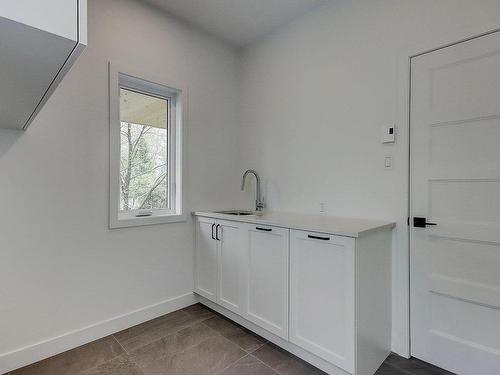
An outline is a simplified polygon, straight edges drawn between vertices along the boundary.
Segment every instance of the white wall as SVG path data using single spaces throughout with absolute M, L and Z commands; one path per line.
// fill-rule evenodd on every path
M 187 209 L 231 205 L 239 191 L 236 158 L 238 75 L 239 61 L 237 51 L 192 29 L 152 8 L 136 1 L 120 0 L 89 0 L 89 45 L 27 132 L 0 131 L 0 344 L 0 373 L 22 361 L 53 353 L 51 348 L 62 347 L 73 342 L 38 347 L 16 353 L 20 349 L 158 303 L 155 309 L 134 315 L 133 320 L 172 306 L 161 302 L 192 292 L 193 227 L 191 222 L 114 230 L 108 230 L 108 128 L 108 60 L 168 78 L 185 82 L 189 90 L 189 120 L 187 126 L 185 177 Z M 77 336 L 83 340 L 99 334 L 99 328 L 89 335 Z
M 399 226 L 395 233 L 393 251 L 393 349 L 405 355 L 407 348 L 407 292 L 408 288 L 406 220 L 407 210 L 407 133 L 404 110 L 406 68 L 404 56 L 500 27 L 500 2 L 496 0 L 357 0 L 331 1 L 271 36 L 246 49 L 242 58 L 242 126 L 240 139 L 242 143 L 241 168 L 252 167 L 261 173 L 265 181 L 265 195 L 269 209 L 285 211 L 318 212 L 320 202 L 326 202 L 328 214 L 397 220 Z M 379 132 L 382 125 L 398 123 L 398 142 L 394 145 L 381 145 Z M 383 166 L 385 155 L 394 157 L 394 170 L 385 172 Z
M 384 146 L 379 143 L 379 126 L 404 119 L 404 83 L 400 61 L 406 52 L 440 45 L 500 26 L 500 2 L 496 0 L 334 0 L 249 48 L 242 54 L 134 0 L 90 0 L 89 5 L 89 46 L 26 133 L 0 130 L 0 322 L 0 371 L 15 363 L 51 353 L 34 344 L 156 304 L 151 313 L 160 312 L 164 302 L 192 291 L 192 227 L 190 222 L 108 231 L 108 113 L 107 62 L 111 60 L 186 82 L 190 92 L 186 161 L 187 209 L 252 204 L 251 192 L 242 198 L 238 192 L 240 171 L 253 166 L 264 176 L 266 200 L 270 209 L 303 212 L 318 212 L 319 202 L 326 202 L 328 214 L 393 219 L 400 223 L 394 239 L 393 346 L 398 352 L 405 352 L 405 294 L 408 286 L 405 277 L 405 234 L 407 178 L 405 128 L 400 126 L 397 145 Z M 383 171 L 383 157 L 394 155 L 394 171 Z M 89 335 L 76 336 L 83 341 L 99 334 L 99 326 Z M 133 315 L 135 320 L 147 315 L 147 310 Z M 241 94 L 242 112 L 236 112 Z M 61 340 L 59 349 L 72 342 Z

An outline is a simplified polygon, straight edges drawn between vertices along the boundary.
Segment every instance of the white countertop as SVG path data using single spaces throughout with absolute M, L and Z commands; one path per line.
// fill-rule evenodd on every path
M 356 238 L 378 230 L 389 230 L 395 227 L 396 223 L 387 221 L 328 216 L 321 214 L 303 214 L 279 212 L 265 212 L 261 215 L 242 216 L 220 213 L 212 211 L 194 211 L 193 215 L 233 221 L 264 225 L 268 225 L 294 229 L 326 233 L 336 235 Z

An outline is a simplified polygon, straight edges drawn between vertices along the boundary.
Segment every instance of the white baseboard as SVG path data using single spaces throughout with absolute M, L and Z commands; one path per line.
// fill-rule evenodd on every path
M 405 340 L 407 339 L 407 335 L 402 336 L 402 335 L 393 334 L 392 336 L 392 340 L 391 351 L 397 354 L 402 357 L 406 358 L 410 358 L 409 343 Z
M 122 330 L 158 317 L 188 306 L 194 304 L 197 300 L 192 292 L 182 295 L 117 316 L 58 336 L 5 353 L 0 354 L 0 374 L 2 374 L 77 347 L 104 337 Z

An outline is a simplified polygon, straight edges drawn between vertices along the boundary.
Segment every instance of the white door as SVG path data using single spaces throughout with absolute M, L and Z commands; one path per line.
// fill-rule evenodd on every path
M 289 229 L 256 225 L 247 225 L 247 254 L 245 262 L 246 267 L 246 285 L 245 318 L 275 334 L 288 340 L 288 273 L 289 266 Z
M 290 341 L 351 373 L 354 373 L 354 315 L 354 260 L 355 244 L 353 238 L 342 237 L 296 230 L 290 230 Z
M 216 223 L 214 219 L 199 217 L 196 219 L 195 238 L 195 292 L 216 303 L 217 295 L 217 241 L 215 235 Z
M 412 355 L 459 374 L 484 375 L 500 374 L 500 33 L 495 33 L 412 58 L 411 95 L 411 298 L 411 349 Z M 434 224 L 422 228 L 413 226 L 413 217 L 421 217 Z
M 216 238 L 218 242 L 218 293 L 217 302 L 222 306 L 238 314 L 242 313 L 243 288 L 244 278 L 242 274 L 242 267 L 246 250 L 246 240 L 244 235 L 243 224 L 237 222 L 218 220 L 216 230 Z

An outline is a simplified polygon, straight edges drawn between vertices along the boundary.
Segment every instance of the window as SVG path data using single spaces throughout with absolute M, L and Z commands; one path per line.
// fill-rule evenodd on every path
M 110 228 L 153 224 L 184 220 L 182 213 L 181 184 L 182 90 L 117 71 L 110 65 Z

